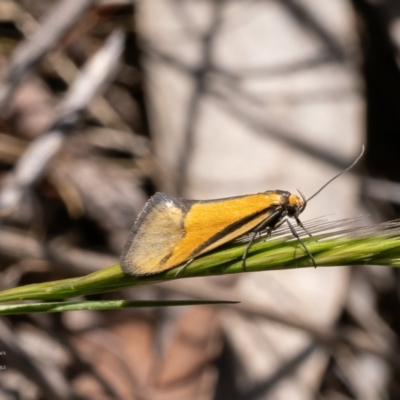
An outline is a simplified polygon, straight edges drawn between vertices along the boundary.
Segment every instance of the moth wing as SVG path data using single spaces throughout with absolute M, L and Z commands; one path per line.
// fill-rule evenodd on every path
M 274 192 L 270 194 L 266 193 L 215 200 L 207 201 L 193 202 L 188 210 L 184 220 L 184 227 L 185 235 L 176 245 L 171 256 L 167 262 L 169 268 L 179 264 L 184 261 L 205 253 L 241 236 L 257 227 L 262 223 L 267 222 L 280 214 L 282 198 Z
M 121 266 L 124 271 L 131 275 L 143 275 L 159 273 L 171 267 L 164 267 L 165 262 L 170 256 L 175 246 L 184 237 L 185 233 L 183 223 L 186 211 L 186 205 L 178 199 L 161 193 L 157 193 L 150 198 L 136 220 L 126 244 L 121 257 Z
M 121 266 L 126 273 L 133 275 L 145 275 L 158 273 L 178 265 L 192 258 L 205 253 L 242 235 L 254 229 L 262 223 L 273 219 L 279 216 L 284 197 L 276 191 L 269 191 L 260 194 L 205 201 L 182 200 L 159 193 L 149 199 L 134 225 L 121 257 Z

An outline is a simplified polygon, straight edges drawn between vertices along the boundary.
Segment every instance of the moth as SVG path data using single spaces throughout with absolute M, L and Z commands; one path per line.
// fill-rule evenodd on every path
M 284 223 L 287 223 L 293 235 L 297 238 L 315 266 L 315 260 L 289 220 L 294 219 L 299 227 L 311 236 L 300 221 L 299 216 L 305 209 L 309 201 L 334 180 L 352 168 L 359 160 L 365 151 L 363 145 L 361 153 L 350 166 L 323 185 L 319 190 L 306 200 L 303 194 L 299 191 L 300 196 L 281 190 L 268 190 L 262 193 L 211 200 L 192 200 L 180 199 L 161 193 L 157 193 L 149 199 L 140 213 L 135 223 L 128 239 L 121 257 L 121 265 L 124 272 L 136 276 L 155 274 L 165 271 L 182 264 L 187 265 L 195 258 L 244 235 L 253 232 L 251 239 L 248 243 L 243 255 L 243 269 L 246 270 L 246 260 L 248 251 L 258 232 L 263 231 L 269 233 Z

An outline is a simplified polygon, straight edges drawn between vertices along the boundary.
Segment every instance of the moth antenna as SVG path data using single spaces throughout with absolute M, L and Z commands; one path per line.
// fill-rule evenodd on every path
M 333 181 L 353 168 L 357 163 L 363 155 L 365 150 L 365 146 L 363 144 L 362 149 L 360 154 L 352 164 L 344 170 L 332 178 L 326 183 L 316 192 L 310 197 L 307 200 L 307 202 L 314 198 L 317 195 Z

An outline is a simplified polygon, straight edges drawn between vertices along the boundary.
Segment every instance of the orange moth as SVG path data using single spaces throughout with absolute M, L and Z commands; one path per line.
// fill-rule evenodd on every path
M 175 198 L 161 193 L 157 193 L 149 199 L 136 220 L 121 257 L 121 264 L 123 271 L 130 275 L 139 276 L 159 273 L 177 266 L 184 264 L 184 267 L 197 257 L 250 232 L 254 233 L 243 254 L 243 268 L 246 269 L 246 259 L 248 250 L 253 242 L 257 233 L 263 230 L 270 232 L 286 222 L 292 233 L 299 241 L 315 266 L 315 260 L 305 245 L 301 240 L 289 219 L 293 218 L 299 226 L 307 232 L 299 219 L 299 215 L 304 211 L 308 202 L 330 183 L 355 165 L 364 153 L 364 145 L 361 153 L 351 165 L 339 174 L 332 178 L 307 200 L 299 190 L 300 196 L 281 190 L 271 190 L 256 194 L 202 201 L 181 199 Z

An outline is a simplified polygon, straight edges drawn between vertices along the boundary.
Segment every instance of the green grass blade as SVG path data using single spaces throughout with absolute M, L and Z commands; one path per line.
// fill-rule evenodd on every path
M 140 277 L 133 277 L 125 274 L 118 265 L 103 269 L 83 277 L 74 278 L 19 287 L 0 292 L 0 302 L 4 302 L 20 300 L 59 300 L 79 296 L 112 291 L 125 288 L 180 278 L 237 273 L 243 272 L 241 258 L 247 243 L 242 241 L 230 244 L 195 260 L 177 276 L 178 267 L 160 274 Z M 313 255 L 318 267 L 367 264 L 377 264 L 395 267 L 400 267 L 400 221 L 394 221 L 369 227 L 345 228 L 353 220 L 329 222 L 313 222 L 306 224 L 307 229 L 315 236 L 301 238 Z M 285 230 L 281 230 L 274 236 L 266 240 L 262 238 L 251 246 L 247 260 L 247 272 L 309 267 L 313 264 L 297 240 Z
M 90 310 L 111 310 L 127 308 L 160 307 L 196 305 L 223 304 L 227 304 L 238 303 L 234 301 L 208 300 L 192 300 L 162 301 L 139 301 L 117 300 L 103 300 L 101 301 L 91 301 L 69 302 L 58 302 L 36 303 L 23 304 L 1 305 L 0 308 L 0 315 L 13 315 L 31 313 L 47 313 L 73 311 Z

